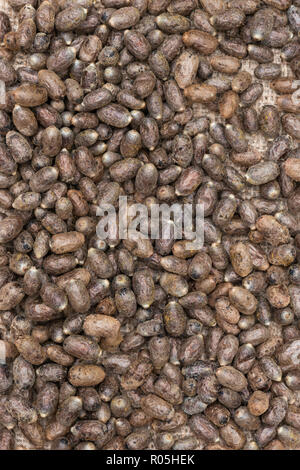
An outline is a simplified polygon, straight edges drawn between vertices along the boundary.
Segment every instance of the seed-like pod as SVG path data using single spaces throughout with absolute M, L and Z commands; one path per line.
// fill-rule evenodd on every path
M 245 108 L 243 111 L 243 123 L 245 131 L 252 134 L 258 132 L 259 128 L 258 116 L 256 110 L 253 108 Z
M 132 158 L 126 158 L 126 159 L 116 162 L 112 165 L 109 167 L 110 174 L 113 180 L 119 182 L 119 183 L 124 182 L 129 179 L 133 178 L 136 174 L 141 165 L 141 163 L 138 159 Z
M 248 343 L 239 347 L 239 348 L 234 359 L 233 366 L 243 373 L 248 373 L 252 366 L 254 365 L 256 357 L 255 348 L 249 343 Z M 239 322 L 240 326 L 241 322 Z M 245 317 L 248 318 L 250 317 Z
M 210 61 L 210 62 L 213 68 L 214 69 L 219 72 L 227 74 L 236 74 L 240 67 L 240 61 L 236 57 L 221 55 L 215 55 Z
M 277 105 L 279 108 L 281 110 L 288 113 L 297 113 L 299 110 L 299 103 L 293 99 L 293 95 L 282 95 L 277 97 Z
M 175 274 L 166 273 L 162 273 L 161 277 L 160 278 L 160 284 L 163 289 L 170 295 L 172 295 L 176 297 L 181 297 L 185 296 L 188 292 L 188 288 L 187 283 L 184 278 Z
M 179 52 L 180 48 L 182 45 L 182 36 L 179 34 L 172 34 L 168 36 L 165 37 L 161 31 L 159 30 L 154 30 L 152 34 L 154 35 L 156 33 L 162 43 L 159 48 L 159 49 L 164 55 L 169 62 L 173 61 L 173 59 L 175 59 Z M 151 33 L 151 31 L 148 35 L 148 39 L 150 39 Z
M 295 428 L 292 426 L 283 425 L 278 428 L 278 436 L 281 440 L 278 442 L 282 442 L 289 448 L 295 449 L 298 447 L 300 438 L 299 431 Z
M 264 415 L 262 419 L 263 423 L 264 423 L 270 426 L 278 426 L 283 420 L 286 414 L 288 405 L 286 399 L 283 397 L 275 397 L 270 401 L 270 405 L 268 410 Z
M 269 407 L 269 398 L 268 394 L 258 390 L 254 392 L 253 392 L 248 401 L 248 408 L 251 414 L 255 416 L 259 416 L 265 413 Z
M 266 63 L 268 64 L 261 64 L 256 67 L 254 72 L 256 77 L 260 79 L 269 80 L 273 80 L 277 78 L 281 75 L 281 66 L 280 64 L 276 64 L 274 63 L 270 64 Z
M 0 242 L 2 243 L 6 243 L 11 241 L 17 237 L 21 231 L 23 227 L 23 220 L 19 217 L 7 216 L 9 217 L 7 217 L 0 221 Z
M 60 151 L 62 147 L 62 136 L 58 128 L 54 126 L 49 126 L 43 131 L 41 139 L 43 153 L 48 156 L 53 157 L 57 155 Z
M 184 51 L 177 59 L 174 67 L 174 77 L 180 89 L 184 89 L 193 83 L 194 79 L 196 75 L 199 63 L 199 55 L 191 51 Z
M 173 153 L 172 158 L 174 163 L 184 168 L 188 167 L 193 157 L 193 149 L 192 142 L 189 136 L 182 134 L 178 134 L 174 139 L 172 146 L 172 151 Z
M 250 25 L 250 30 L 252 38 L 256 41 L 261 41 L 268 37 L 272 30 L 274 23 L 274 18 L 271 9 L 261 9 L 256 12 Z
M 266 376 L 272 380 L 278 382 L 280 382 L 282 378 L 282 373 L 281 369 L 275 361 L 270 357 L 264 356 L 266 357 L 261 358 L 259 362 L 262 369 Z
M 46 359 L 46 353 L 43 348 L 36 339 L 31 336 L 26 335 L 21 337 L 16 340 L 15 344 L 22 357 L 31 364 L 37 365 L 41 365 Z
M 21 286 L 16 282 L 7 282 L 9 283 L 3 285 L 0 290 L 0 311 L 10 310 L 11 309 L 17 306 L 22 300 L 25 294 Z
M 66 375 L 67 371 L 66 368 L 59 364 L 48 363 L 38 368 L 37 373 L 38 377 L 45 381 L 58 382 L 62 382 L 66 379 Z
M 256 82 L 248 86 L 248 87 L 241 95 L 241 103 L 246 106 L 249 106 L 255 103 L 260 96 L 262 95 L 263 91 L 263 87 L 261 83 Z
M 45 229 L 52 234 L 63 232 L 66 230 L 66 223 L 55 214 L 49 212 L 44 216 L 42 220 L 42 224 Z
M 90 338 L 78 335 L 71 335 L 66 338 L 63 344 L 64 350 L 69 354 L 77 358 L 85 361 L 89 361 L 96 362 L 100 355 L 100 349 L 98 345 Z
M 27 107 L 32 107 L 39 106 L 46 102 L 48 97 L 47 90 L 43 87 L 39 86 L 35 84 L 25 84 L 27 83 L 21 85 L 13 91 L 13 98 L 16 103 L 22 106 Z
M 228 388 L 222 388 L 218 394 L 218 398 L 220 402 L 221 403 L 228 408 L 238 408 L 241 404 L 241 397 L 239 393 L 232 390 Z
M 58 345 L 51 345 L 47 346 L 47 355 L 50 360 L 62 366 L 68 367 L 72 365 L 74 361 L 74 358 L 63 350 L 62 346 Z M 39 372 L 39 376 L 40 378 L 40 374 Z
M 42 230 L 37 233 L 36 238 L 34 242 L 33 249 L 35 255 L 37 259 L 41 259 L 42 258 L 47 254 L 49 250 L 50 235 L 46 230 Z
M 16 33 L 16 44 L 18 49 L 28 49 L 31 47 L 35 37 L 36 33 L 36 26 L 34 20 L 31 18 L 25 18 L 19 25 L 18 29 Z
M 299 32 L 299 4 L 296 5 L 298 6 L 291 5 L 287 12 L 288 19 L 290 24 L 293 31 L 297 33 Z M 286 0 L 283 2 L 285 5 L 284 10 L 286 7 L 287 9 L 290 4 L 291 3 Z
M 247 54 L 247 45 L 242 42 L 238 39 L 232 38 L 226 39 L 225 37 L 224 39 L 220 41 L 220 49 L 225 53 L 231 56 L 232 56 L 236 57 L 240 59 L 244 58 Z
M 211 18 L 210 20 L 212 24 L 217 30 L 224 31 L 231 30 L 235 28 L 239 27 L 243 24 L 245 20 L 245 16 L 244 12 L 240 9 L 236 8 L 229 8 L 228 10 L 219 13 Z
M 61 311 L 65 309 L 67 305 L 67 299 L 65 294 L 62 289 L 55 285 L 56 284 L 44 283 L 41 290 L 41 297 L 44 303 L 56 311 Z
M 134 110 L 139 110 L 144 109 L 145 105 L 145 103 L 143 100 L 139 99 L 135 96 L 133 92 L 125 90 L 122 90 L 118 92 L 117 97 L 118 103 L 123 106 Z
M 224 427 L 220 428 L 220 435 L 225 442 L 231 449 L 238 450 L 243 448 L 246 440 L 246 438 L 244 434 L 240 428 L 232 421 L 230 420 Z
M 231 390 L 239 392 L 240 391 L 244 389 L 247 385 L 247 381 L 245 377 L 241 372 L 234 368 L 230 366 L 223 366 L 218 369 L 216 373 L 217 378 L 220 383 L 225 387 L 227 387 Z
M 205 413 L 205 414 L 209 419 L 211 421 L 218 427 L 222 427 L 226 425 L 230 419 L 230 415 L 229 410 L 228 410 L 224 407 L 218 403 L 215 403 L 206 408 Z
M 13 450 L 14 448 L 14 436 L 12 432 L 10 430 L 3 428 L 0 433 L 0 450 L 2 451 L 9 450 Z
M 168 362 L 170 354 L 170 343 L 167 337 L 157 337 L 155 336 L 150 339 L 149 343 L 149 350 L 151 359 L 153 362 L 153 364 L 156 369 L 160 369 Z
M 153 191 L 155 188 L 157 184 L 158 173 L 156 168 L 152 163 L 148 163 L 144 165 L 138 170 L 136 177 L 135 182 L 136 189 L 145 195 L 150 195 Z
M 113 276 L 113 267 L 109 259 L 105 253 L 101 250 L 98 250 L 94 248 L 91 248 L 88 252 L 88 260 L 91 266 L 91 268 L 97 275 L 99 277 L 104 279 L 109 278 Z
M 112 100 L 112 95 L 108 89 L 104 88 L 99 88 L 95 90 L 90 92 L 91 93 L 86 94 L 80 105 L 80 110 L 85 111 L 91 111 L 97 109 L 98 109 L 109 104 Z
M 213 36 L 205 32 L 197 30 L 191 30 L 184 33 L 182 38 L 184 43 L 187 47 L 191 47 L 195 49 L 200 53 L 204 55 L 210 55 L 216 50 L 218 43 L 217 39 Z
M 158 419 L 162 421 L 168 421 L 172 418 L 174 414 L 174 410 L 173 406 L 161 398 L 153 394 L 149 394 L 141 400 L 141 404 L 142 408 L 146 413 L 154 418 Z
M 17 165 L 15 161 L 10 154 L 6 145 L 4 144 L 0 144 L 0 158 L 1 170 L 2 174 L 9 175 L 15 175 L 16 173 Z
M 280 224 L 273 216 L 267 215 L 262 215 L 256 222 L 256 227 L 259 232 L 261 232 L 265 240 L 266 240 L 274 246 L 284 243 L 288 243 L 290 238 L 288 228 Z
M 289 0 L 264 0 L 264 3 L 271 6 L 272 7 L 277 8 L 280 10 L 287 10 L 289 7 L 291 3 L 291 1 Z
M 194 84 L 185 88 L 184 93 L 185 97 L 191 101 L 191 102 L 202 103 L 206 104 L 215 101 L 217 93 L 217 91 L 216 87 L 212 85 L 202 84 Z
M 213 222 L 218 226 L 223 226 L 227 224 L 232 218 L 234 215 L 237 208 L 237 202 L 235 198 L 234 197 L 230 197 L 225 199 L 225 198 L 218 202 L 214 211 L 213 216 Z
M 122 7 L 124 8 L 120 8 L 114 12 L 113 13 L 110 17 L 108 24 L 113 28 L 119 30 L 124 30 L 129 28 L 133 26 L 139 21 L 140 17 L 140 13 L 138 9 L 134 7 Z
M 36 134 L 38 130 L 38 124 L 34 114 L 30 109 L 19 106 L 21 105 L 16 105 L 13 110 L 13 121 L 15 126 L 22 135 L 28 136 L 32 136 Z
M 180 336 L 185 331 L 186 323 L 186 316 L 182 307 L 178 303 L 174 302 L 170 302 L 166 307 L 164 311 L 164 319 L 165 327 L 168 333 L 172 336 Z
M 99 410 L 101 406 L 101 404 L 99 396 L 97 392 L 94 388 L 82 388 L 80 391 L 80 397 L 82 400 L 82 404 L 84 409 L 88 411 L 92 411 L 93 412 Z
M 68 282 L 72 279 L 79 279 L 87 286 L 89 283 L 91 278 L 90 274 L 86 269 L 82 268 L 78 268 L 63 275 L 56 278 L 56 282 L 59 287 L 63 289 L 64 289 Z
M 33 192 L 35 192 L 39 193 L 44 192 L 50 189 L 51 187 L 56 181 L 58 177 L 58 171 L 55 167 L 45 166 L 39 170 L 35 173 L 34 174 L 30 180 L 30 187 Z
M 210 257 L 204 252 L 202 253 L 196 254 L 189 265 L 188 269 L 188 273 L 191 278 L 195 280 L 201 280 L 205 279 L 211 270 L 212 266 L 212 262 Z
M 96 112 L 101 122 L 119 128 L 123 128 L 129 125 L 132 119 L 132 117 L 126 108 L 120 105 L 116 104 L 112 104 L 103 107 Z
M 16 73 L 12 65 L 7 61 L 3 59 L 0 59 L 0 80 L 1 80 L 6 83 L 4 84 L 10 85 L 16 81 Z
M 236 273 L 243 277 L 246 277 L 252 271 L 253 267 L 252 260 L 247 246 L 241 242 L 232 245 L 230 249 L 230 254 L 231 262 Z
M 241 333 L 240 338 L 242 343 L 249 343 L 255 346 L 262 343 L 268 339 L 268 331 L 263 325 L 259 324 L 258 324 L 248 329 Z
M 76 396 L 72 396 L 63 401 L 63 402 L 60 406 L 56 414 L 56 420 L 64 426 L 71 426 L 76 420 L 80 414 L 82 410 L 82 399 Z
M 85 146 L 80 144 L 80 145 L 74 152 L 74 158 L 76 165 L 80 172 L 92 179 L 96 180 L 102 176 L 103 168 L 102 163 L 98 159 L 94 157 L 89 149 Z M 77 138 L 79 134 L 78 133 Z
M 50 244 L 50 248 L 54 253 L 59 254 L 63 254 L 76 251 L 84 244 L 85 238 L 83 234 L 76 232 L 68 232 L 66 233 L 57 234 L 52 237 Z
M 295 139 L 299 139 L 300 135 L 300 122 L 297 116 L 293 114 L 285 114 L 282 118 L 282 124 L 285 131 Z
M 250 315 L 255 312 L 255 311 L 257 307 L 257 299 L 254 297 L 255 296 L 245 289 L 244 288 L 235 286 L 229 292 L 229 296 L 230 300 L 237 309 L 242 313 L 247 314 L 245 315 Z
M 252 44 L 248 46 L 248 49 L 249 57 L 259 63 L 268 63 L 273 61 L 274 57 L 272 50 L 264 46 L 254 45 Z
M 240 318 L 240 315 L 238 311 L 234 306 L 230 304 L 228 298 L 220 296 L 216 301 L 215 304 L 215 308 L 219 316 L 224 319 L 227 323 L 233 324 L 237 324 Z
M 48 1 L 43 1 L 38 8 L 36 12 L 36 23 L 38 30 L 44 33 L 50 33 L 53 31 L 55 23 L 55 16 L 56 10 L 54 6 Z
M 154 300 L 154 283 L 151 274 L 148 270 L 144 269 L 136 272 L 133 276 L 132 282 L 133 290 L 136 296 L 137 303 L 146 309 L 150 307 Z
M 199 414 L 200 415 L 196 415 L 192 416 L 189 422 L 192 430 L 203 439 L 207 442 L 214 442 L 218 441 L 219 437 L 219 434 L 217 429 L 214 424 L 212 424 L 210 420 Z
M 92 129 L 88 129 L 78 133 L 75 138 L 75 144 L 76 146 L 85 145 L 86 147 L 90 147 L 95 144 L 98 138 L 98 132 Z
M 64 71 L 69 68 L 72 63 L 74 62 L 76 55 L 77 51 L 76 48 L 72 47 L 62 47 L 52 53 L 48 58 L 47 63 L 47 69 L 52 70 L 57 73 L 63 72 Z
M 129 130 L 123 137 L 120 146 L 120 150 L 122 155 L 126 158 L 130 158 L 135 157 L 138 153 L 142 145 L 142 141 L 140 133 L 134 130 Z M 108 153 L 104 154 L 108 157 Z
M 239 427 L 246 430 L 251 431 L 257 430 L 260 426 L 260 421 L 258 417 L 254 417 L 249 411 L 246 407 L 241 407 L 234 411 L 234 420 Z
M 299 171 L 300 171 L 299 163 L 299 159 L 297 158 L 288 158 L 284 163 L 283 167 L 286 174 L 295 181 L 300 181 Z
M 39 414 L 42 418 L 53 415 L 55 412 L 57 407 L 58 401 L 59 392 L 57 387 L 54 383 L 48 382 L 38 391 L 36 404 L 37 410 Z
M 78 420 L 71 429 L 72 434 L 76 440 L 87 441 L 100 442 L 100 447 L 103 448 L 103 443 L 101 446 L 101 441 L 105 442 L 110 441 L 113 436 L 113 429 L 110 430 L 110 424 L 105 425 L 97 420 Z
M 105 377 L 105 373 L 103 369 L 99 366 L 94 365 L 82 364 L 83 365 L 78 364 L 71 367 L 69 371 L 69 375 L 68 377 L 71 384 L 76 387 L 96 386 L 103 381 Z
M 73 7 L 65 8 L 60 12 L 56 15 L 55 22 L 55 28 L 59 31 L 68 32 L 66 31 L 71 31 L 77 28 L 80 24 L 82 22 L 86 19 L 87 14 L 87 10 L 80 6 L 75 6 Z
M 20 362 L 17 357 L 17 359 L 15 359 L 14 364 L 16 363 L 17 364 L 13 366 L 13 375 L 10 371 L 7 365 L 3 364 L 0 364 L 0 371 L 1 383 L 0 387 L 1 393 L 3 393 L 7 392 L 14 382 L 17 386 L 18 387 L 19 383 L 17 379 L 21 376 L 19 369 L 17 370 L 19 361 Z M 28 381 L 30 387 L 33 385 L 32 382 L 32 377 L 30 377 L 31 381 Z M 26 378 L 26 376 L 26 371 L 24 374 Z M 34 377 L 34 373 L 33 371 L 33 375 Z M 26 379 L 25 380 L 24 382 L 26 382 Z M 21 381 L 20 384 L 22 385 Z M 1 350 L 2 352 L 2 347 Z M 22 362 L 22 357 L 21 360 Z M 34 384 L 34 379 L 33 382 Z
M 276 163 L 269 161 L 265 162 L 262 162 L 250 167 L 246 175 L 246 179 L 248 183 L 255 185 L 262 185 L 274 180 L 278 177 L 279 173 L 279 167 Z
M 31 424 L 37 421 L 37 414 L 34 408 L 30 406 L 26 399 L 20 395 L 13 395 L 8 399 L 7 404 L 7 409 L 12 416 L 14 416 L 19 422 Z
M 218 345 L 218 349 L 217 353 L 218 359 L 220 365 L 223 366 L 231 364 L 238 350 L 239 346 L 238 339 L 234 336 L 229 334 L 229 335 L 224 336 L 220 341 Z
M 227 91 L 229 92 L 224 93 L 219 104 L 219 109 L 221 116 L 225 119 L 230 119 L 235 113 L 238 107 L 239 103 L 239 99 L 237 94 L 232 91 Z
M 266 292 L 267 298 L 270 304 L 275 308 L 283 308 L 288 306 L 290 302 L 290 296 L 288 290 L 286 286 L 269 286 Z
M 140 128 L 140 133 L 143 145 L 152 152 L 155 149 L 158 144 L 159 138 L 159 130 L 155 120 L 152 118 L 145 118 L 141 121 Z
M 230 144 L 234 151 L 238 153 L 242 153 L 247 151 L 248 147 L 248 143 L 242 130 L 239 128 L 230 124 L 227 124 L 225 128 L 225 135 L 227 140 Z
M 85 321 L 83 327 L 84 332 L 88 335 L 98 338 L 107 338 L 111 337 L 115 338 L 119 336 L 120 326 L 120 322 L 114 318 L 107 315 L 95 314 L 87 316 Z
M 190 23 L 188 19 L 183 16 L 178 14 L 167 13 L 163 13 L 156 17 L 156 23 L 159 28 L 165 33 L 172 34 L 183 33 L 189 29 Z
M 136 94 L 137 95 L 142 99 L 143 99 L 150 95 L 153 91 L 156 83 L 156 79 L 154 74 L 150 71 L 146 71 L 144 72 L 140 72 L 135 79 L 133 87 Z
M 160 50 L 155 50 L 157 51 L 152 52 L 149 57 L 148 60 L 149 65 L 151 69 L 158 79 L 165 80 L 168 78 L 170 71 L 169 64 L 167 60 L 163 54 Z
M 55 100 L 58 100 L 64 97 L 66 92 L 66 87 L 64 83 L 57 74 L 53 71 L 44 69 L 38 72 L 38 76 L 39 84 L 47 90 L 49 97 Z
M 80 280 L 73 279 L 66 285 L 65 289 L 71 306 L 75 312 L 84 313 L 88 311 L 90 307 L 90 297 L 87 289 L 84 283 Z
M 235 75 L 231 83 L 231 87 L 234 92 L 237 93 L 241 93 L 243 92 L 251 85 L 252 79 L 251 75 L 247 72 L 245 71 L 241 71 L 236 75 Z
M 24 136 L 19 133 L 15 131 L 9 131 L 6 135 L 6 143 L 9 149 L 14 160 L 18 163 L 24 163 L 28 161 L 32 158 L 32 149 L 30 145 Z
M 295 260 L 296 254 L 295 248 L 292 245 L 288 244 L 284 244 L 277 247 L 273 248 L 270 253 L 268 258 L 270 262 L 271 263 L 275 265 L 289 266 Z
M 35 445 L 37 449 L 41 449 L 43 447 L 45 440 L 44 431 L 42 427 L 38 422 L 30 424 L 25 423 L 20 426 L 21 429 L 25 436 L 31 443 Z
M 131 54 L 139 60 L 146 60 L 149 55 L 151 51 L 151 47 L 149 42 L 147 38 L 140 32 L 133 30 L 126 30 L 124 33 L 124 40 L 126 47 Z
M 165 256 L 160 259 L 160 263 L 164 270 L 176 274 L 183 275 L 183 276 L 187 275 L 187 272 L 188 266 L 186 261 L 178 258 L 174 256 Z
M 179 88 L 177 84 L 174 80 L 168 80 L 164 85 L 164 93 L 166 101 L 170 108 L 174 111 L 179 112 L 183 111 L 185 107 L 184 104 L 184 99 L 182 93 Z
M 277 109 L 273 106 L 264 106 L 260 113 L 259 117 L 259 121 L 260 127 L 264 134 L 269 137 L 273 138 L 279 134 L 280 128 L 280 122 L 279 115 Z

